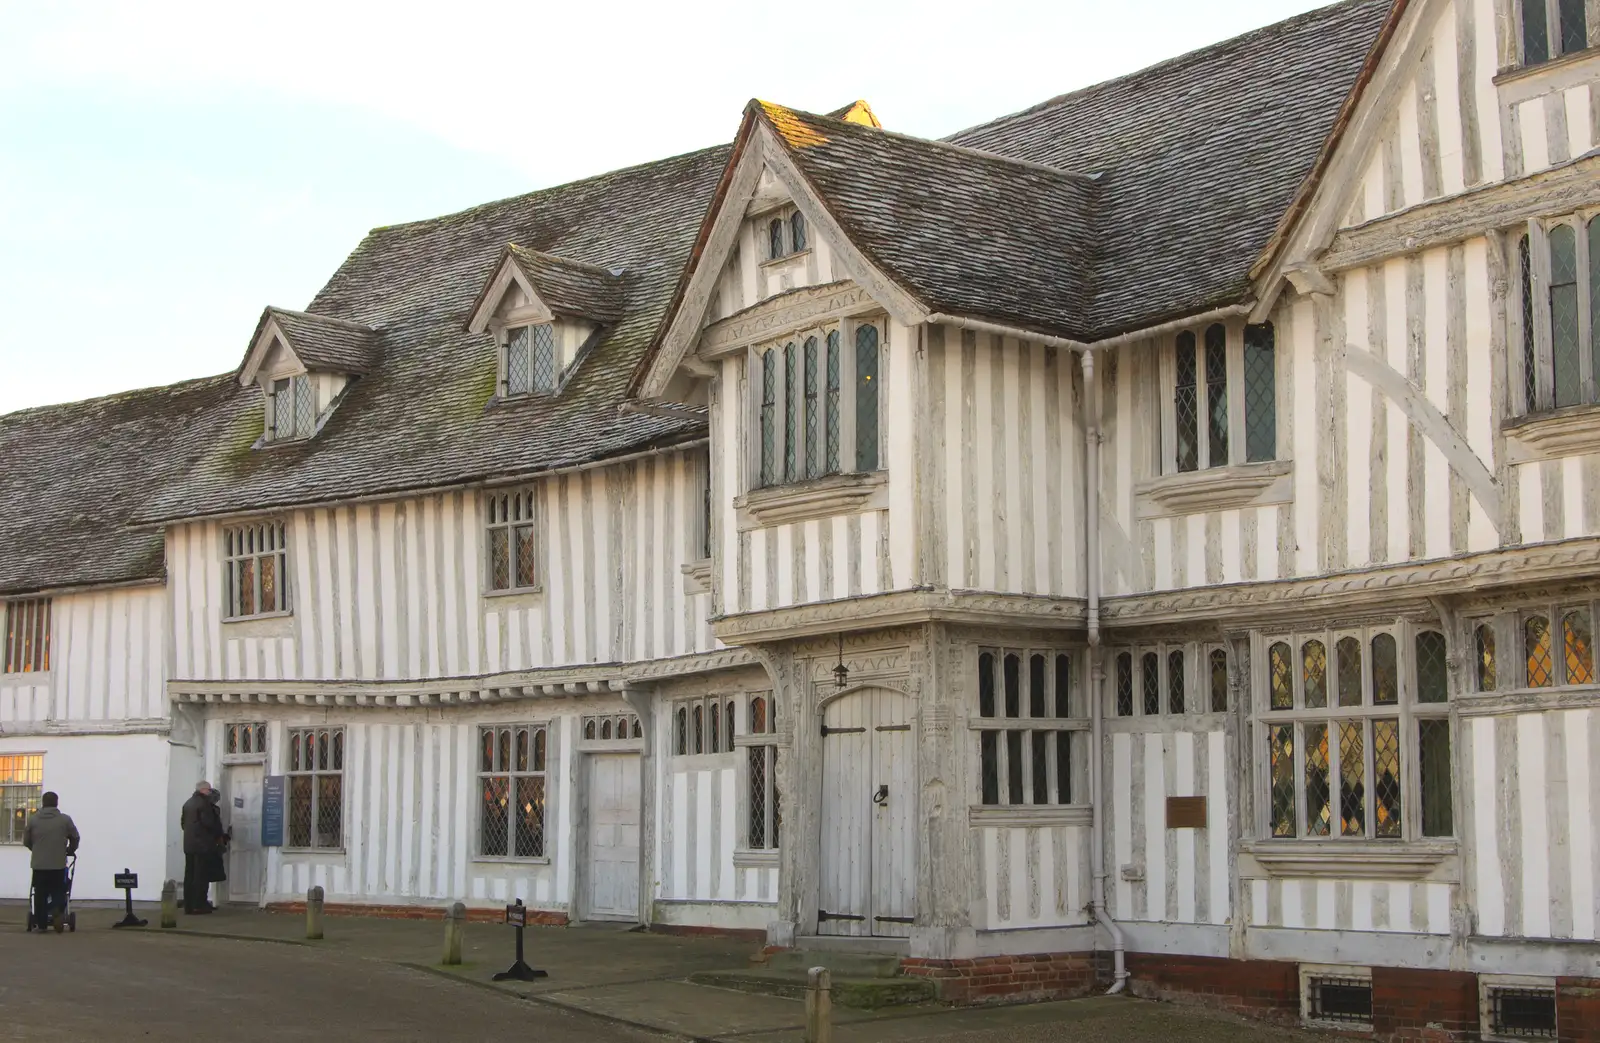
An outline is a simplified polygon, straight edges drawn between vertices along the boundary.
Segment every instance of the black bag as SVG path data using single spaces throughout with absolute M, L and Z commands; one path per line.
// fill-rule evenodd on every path
M 218 851 L 207 855 L 201 856 L 204 875 L 206 880 L 213 883 L 227 880 L 224 856 Z

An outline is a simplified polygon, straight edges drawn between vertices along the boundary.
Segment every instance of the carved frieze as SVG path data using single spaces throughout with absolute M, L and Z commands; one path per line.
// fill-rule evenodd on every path
M 698 353 L 701 358 L 717 358 L 800 327 L 882 309 L 866 290 L 852 282 L 845 281 L 797 289 L 766 300 L 718 321 L 706 329 L 699 343 Z

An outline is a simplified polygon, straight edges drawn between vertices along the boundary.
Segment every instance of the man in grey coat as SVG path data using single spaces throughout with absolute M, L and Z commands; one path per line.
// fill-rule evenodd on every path
M 212 788 L 208 782 L 199 781 L 193 794 L 182 807 L 180 821 L 185 859 L 184 912 L 195 915 L 210 913 L 213 907 L 208 899 L 210 879 L 210 863 L 219 850 L 223 832 L 220 813 L 212 796 Z
M 26 824 L 23 838 L 24 846 L 30 850 L 35 898 L 35 922 L 42 933 L 49 926 L 53 910 L 55 931 L 60 934 L 65 927 L 66 871 L 69 857 L 76 853 L 80 840 L 80 835 L 71 817 L 61 812 L 58 807 L 59 799 L 55 792 L 45 792 L 42 797 L 42 807 Z

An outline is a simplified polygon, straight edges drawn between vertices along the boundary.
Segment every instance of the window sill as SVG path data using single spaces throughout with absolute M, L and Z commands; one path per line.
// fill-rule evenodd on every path
M 17 671 L 0 673 L 0 683 L 8 686 L 19 685 L 48 684 L 51 679 L 50 669 L 33 671 Z
M 1600 405 L 1584 404 L 1530 414 L 1510 420 L 1502 425 L 1502 430 L 1512 442 L 1510 457 L 1512 462 L 1527 462 L 1557 457 L 1600 452 Z
M 1514 66 L 1501 71 L 1491 80 L 1497 88 L 1546 78 L 1548 74 L 1556 74 L 1575 66 L 1583 65 L 1590 59 L 1600 56 L 1600 46 L 1593 46 L 1565 54 L 1537 64 Z M 1517 97 L 1505 99 L 1515 104 L 1532 96 L 1532 92 L 1519 91 Z
M 543 866 L 551 864 L 551 856 L 544 856 L 521 858 L 489 856 L 473 856 L 470 861 L 474 864 L 481 865 L 512 867 L 534 865 Z
M 1254 860 L 1259 873 L 1250 874 L 1241 865 L 1241 875 L 1305 878 L 1348 878 L 1388 880 L 1454 879 L 1458 872 L 1456 846 L 1453 841 L 1403 842 L 1346 841 L 1329 839 L 1260 841 L 1243 846 L 1243 852 Z
M 278 849 L 283 856 L 292 856 L 298 858 L 326 858 L 332 860 L 341 860 L 345 858 L 347 853 L 345 848 L 304 848 L 283 846 Z
M 1280 460 L 1234 465 L 1169 475 L 1139 483 L 1134 489 L 1139 518 L 1151 518 L 1232 509 L 1253 505 L 1289 502 L 1293 498 L 1292 461 Z
M 1059 826 L 1086 826 L 1091 824 L 1093 810 L 1087 805 L 977 805 L 969 806 L 969 827 L 982 827 L 1036 827 Z
M 522 607 L 533 607 L 543 603 L 543 586 L 505 590 L 485 591 L 481 595 L 486 603 L 485 607 L 500 610 Z
M 226 638 L 265 637 L 294 637 L 294 619 L 292 611 L 224 619 L 221 624 L 222 636 Z
M 888 472 L 881 471 L 840 474 L 785 485 L 753 490 L 736 499 L 735 506 L 740 511 L 740 528 L 746 529 L 880 509 L 887 507 Z
M 683 578 L 683 590 L 686 595 L 710 593 L 712 578 L 712 561 L 710 557 L 683 564 L 680 568 Z
M 779 869 L 779 849 L 767 849 L 765 850 L 736 850 L 733 855 L 733 864 L 735 869 Z
M 760 267 L 765 268 L 779 266 L 805 258 L 812 252 L 810 247 L 779 256 L 769 258 L 760 262 Z

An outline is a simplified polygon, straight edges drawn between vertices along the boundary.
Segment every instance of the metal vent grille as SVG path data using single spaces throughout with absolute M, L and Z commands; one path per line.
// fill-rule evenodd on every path
M 1496 1036 L 1517 1039 L 1557 1039 L 1556 997 L 1554 989 L 1528 988 L 1524 987 L 1506 988 L 1489 989 L 1489 1029 Z
M 1348 1024 L 1370 1024 L 1372 1016 L 1372 989 L 1370 980 L 1364 978 L 1320 976 L 1308 980 L 1308 1016 L 1315 1020 Z

